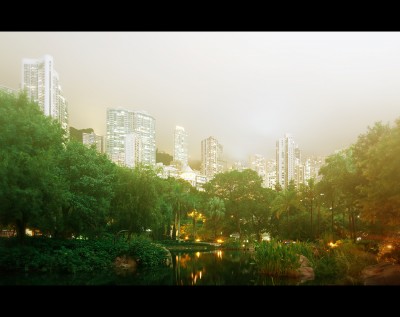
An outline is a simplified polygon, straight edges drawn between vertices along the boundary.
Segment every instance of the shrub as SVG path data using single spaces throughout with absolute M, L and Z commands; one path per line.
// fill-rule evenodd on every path
M 300 254 L 306 256 L 310 261 L 312 266 L 313 260 L 313 252 L 310 244 L 301 242 L 286 244 L 274 240 L 269 241 L 271 242 L 262 242 L 256 246 L 255 259 L 260 271 L 265 274 L 277 276 L 289 276 L 294 274 L 295 270 L 300 267 L 299 258 Z
M 23 246 L 16 239 L 9 239 L 0 243 L 0 270 L 11 271 L 32 271 L 70 273 L 103 271 L 111 269 L 117 256 L 128 255 L 134 258 L 140 265 L 149 266 L 154 266 L 162 264 L 166 257 L 167 251 L 162 247 L 153 243 L 147 239 L 139 237 L 134 238 L 129 242 L 122 240 L 115 240 L 110 237 L 97 240 L 59 240 L 47 238 L 41 238 L 34 237 L 27 238 Z

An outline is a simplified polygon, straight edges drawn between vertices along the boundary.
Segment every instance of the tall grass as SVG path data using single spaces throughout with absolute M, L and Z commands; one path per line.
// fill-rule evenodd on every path
M 306 256 L 312 264 L 313 253 L 311 245 L 302 242 L 294 243 L 287 245 L 272 239 L 271 241 L 258 244 L 255 254 L 255 259 L 259 269 L 262 273 L 274 276 L 291 276 L 296 275 L 296 271 L 300 266 L 300 255 Z
M 321 243 L 318 247 L 318 255 L 315 259 L 315 266 L 314 268 L 316 276 L 321 277 L 335 277 L 340 278 L 342 277 L 356 282 L 359 279 L 361 271 L 366 267 L 370 265 L 376 264 L 376 256 L 369 252 L 364 251 L 362 246 L 356 244 L 349 240 L 335 242 L 337 243 L 337 247 L 331 249 L 326 243 Z

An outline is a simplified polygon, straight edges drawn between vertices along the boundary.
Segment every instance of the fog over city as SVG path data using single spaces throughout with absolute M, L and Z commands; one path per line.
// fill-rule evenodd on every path
M 188 134 L 190 159 L 200 159 L 200 142 L 212 135 L 223 145 L 225 157 L 229 160 L 246 160 L 248 155 L 257 153 L 274 160 L 276 140 L 290 132 L 305 155 L 328 155 L 355 142 L 359 134 L 363 133 L 376 122 L 391 123 L 400 116 L 400 33 L 396 32 L 0 32 L 1 57 L 0 62 L 0 85 L 18 89 L 21 82 L 21 63 L 23 58 L 38 58 L 48 53 L 54 57 L 54 68 L 58 73 L 61 86 L 69 107 L 69 125 L 79 129 L 92 127 L 97 134 L 106 135 L 106 107 L 146 111 L 156 119 L 156 144 L 158 149 L 172 154 L 174 129 L 176 125 L 184 127 Z

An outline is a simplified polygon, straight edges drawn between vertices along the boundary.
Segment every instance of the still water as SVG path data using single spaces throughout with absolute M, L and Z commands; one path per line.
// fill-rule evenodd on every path
M 259 274 L 253 256 L 253 252 L 239 251 L 223 251 L 219 250 L 210 252 L 172 253 L 172 263 L 170 267 L 163 267 L 154 269 L 139 269 L 134 273 L 127 273 L 124 275 L 118 275 L 113 272 L 98 274 L 71 275 L 15 274 L 0 274 L 0 285 L 307 285 L 336 284 L 335 281 L 301 281 L 300 279 L 286 278 L 275 278 Z

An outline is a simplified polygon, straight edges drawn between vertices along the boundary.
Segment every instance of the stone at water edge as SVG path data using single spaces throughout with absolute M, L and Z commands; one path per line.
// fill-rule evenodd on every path
M 364 285 L 400 285 L 400 265 L 386 262 L 383 262 L 378 264 L 367 267 L 361 272 L 361 276 Z

